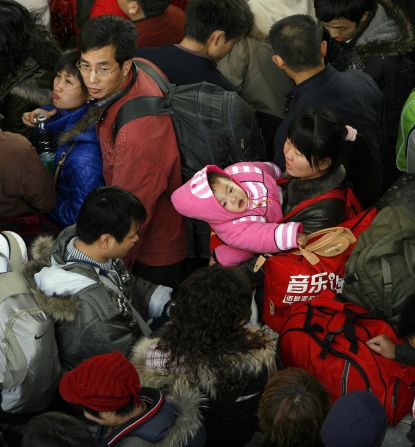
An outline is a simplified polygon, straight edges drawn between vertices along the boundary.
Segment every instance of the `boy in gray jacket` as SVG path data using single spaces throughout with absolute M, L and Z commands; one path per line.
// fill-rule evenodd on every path
M 127 354 L 131 345 L 137 338 L 150 332 L 146 319 L 160 316 L 166 303 L 170 300 L 170 288 L 156 285 L 131 275 L 121 260 L 138 239 L 139 225 L 146 219 L 146 212 L 140 201 L 131 193 L 116 187 L 103 187 L 90 192 L 81 209 L 75 226 L 67 227 L 54 242 L 50 237 L 39 237 L 33 245 L 32 254 L 34 261 L 29 263 L 25 273 L 27 278 L 32 284 L 35 296 L 40 306 L 52 317 L 56 324 L 56 334 L 61 361 L 64 366 L 71 369 L 84 360 L 92 356 L 117 350 Z

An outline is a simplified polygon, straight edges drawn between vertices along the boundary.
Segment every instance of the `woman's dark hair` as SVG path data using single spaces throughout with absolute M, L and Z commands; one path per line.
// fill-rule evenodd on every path
M 265 348 L 266 342 L 261 332 L 253 332 L 244 326 L 250 320 L 251 311 L 252 289 L 248 278 L 238 267 L 226 268 L 217 265 L 201 269 L 186 279 L 172 296 L 173 304 L 170 314 L 172 322 L 165 327 L 158 344 L 158 349 L 169 353 L 168 370 L 173 372 L 176 368 L 185 370 L 190 381 L 198 385 L 200 370 L 208 370 L 216 380 L 218 390 L 230 390 L 239 386 L 246 381 L 246 377 L 237 377 L 231 373 L 232 365 L 238 362 L 239 357 L 255 349 Z
M 320 430 L 330 407 L 327 391 L 315 378 L 302 369 L 296 368 L 287 368 L 276 373 L 267 385 L 262 395 L 258 410 L 259 422 L 266 439 L 265 445 L 283 447 L 319 447 L 323 445 L 320 439 Z
M 347 133 L 345 125 L 339 121 L 336 115 L 327 109 L 305 109 L 291 125 L 288 131 L 288 137 L 292 143 L 305 157 L 312 167 L 318 166 L 320 162 L 327 158 L 331 158 L 332 162 L 330 169 L 336 168 L 340 164 Z
M 331 164 L 328 170 L 332 171 L 343 165 L 346 171 L 346 178 L 353 187 L 354 191 L 362 203 L 363 207 L 371 206 L 377 200 L 381 185 L 381 176 L 382 168 L 380 160 L 380 154 L 375 153 L 373 146 L 367 144 L 366 140 L 358 131 L 355 143 L 346 141 L 347 132 L 346 123 L 341 122 L 335 113 L 327 109 L 305 109 L 290 126 L 287 136 L 295 147 L 303 154 L 312 167 L 316 166 L 326 158 L 331 158 Z
M 133 224 L 137 224 L 145 220 L 146 216 L 146 210 L 137 197 L 130 192 L 121 188 L 114 186 L 107 186 L 95 189 L 89 193 L 81 207 L 76 223 L 76 230 L 77 234 L 82 241 L 87 244 L 91 244 L 97 240 L 104 234 L 111 234 L 120 244 L 130 231 Z
M 56 64 L 54 70 L 55 75 L 61 71 L 65 71 L 77 78 L 80 82 L 83 93 L 88 94 L 88 90 L 84 82 L 79 70 L 77 66 L 80 56 L 79 50 L 70 50 L 63 53 L 61 57 Z
M 97 443 L 85 424 L 80 420 L 64 413 L 56 412 L 48 412 L 34 417 L 25 427 L 22 442 L 22 447 L 96 447 Z
M 402 309 L 400 313 L 400 317 L 398 326 L 398 330 L 399 334 L 403 337 L 410 337 L 415 336 L 415 295 L 408 296 Z
M 50 33 L 43 25 L 36 23 L 36 19 L 25 7 L 13 0 L 0 0 L 0 79 L 4 80 L 13 77 L 18 70 L 22 68 L 29 57 L 34 59 L 40 67 L 48 69 L 52 71 L 55 64 L 60 56 L 61 51 L 59 46 Z

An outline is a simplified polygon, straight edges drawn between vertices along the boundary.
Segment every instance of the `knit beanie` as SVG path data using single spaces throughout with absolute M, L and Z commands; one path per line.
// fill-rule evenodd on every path
M 139 392 L 141 388 L 140 380 L 137 372 L 134 367 L 120 351 L 107 354 L 97 355 L 81 363 L 73 370 L 67 373 L 62 377 L 59 388 L 61 396 L 68 402 L 96 411 L 115 411 L 129 404 L 133 398 L 137 401 Z
M 327 416 L 321 430 L 321 439 L 326 447 L 377 447 L 381 446 L 385 436 L 387 428 L 387 419 L 385 410 L 375 395 L 367 391 L 354 391 L 343 396 L 336 401 Z

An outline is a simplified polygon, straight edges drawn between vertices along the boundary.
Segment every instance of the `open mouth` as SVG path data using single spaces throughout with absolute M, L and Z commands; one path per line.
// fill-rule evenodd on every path
M 243 205 L 243 201 L 241 198 L 238 202 L 238 206 L 240 209 Z

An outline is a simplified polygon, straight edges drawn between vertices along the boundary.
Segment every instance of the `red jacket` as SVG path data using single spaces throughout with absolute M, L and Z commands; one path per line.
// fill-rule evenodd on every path
M 173 125 L 170 116 L 149 116 L 136 119 L 123 126 L 118 133 L 114 145 L 112 135 L 113 125 L 117 112 L 126 101 L 137 96 L 161 96 L 161 91 L 151 78 L 141 70 L 134 82 L 133 77 L 136 70 L 134 66 L 123 88 L 128 91 L 118 100 L 109 100 L 109 104 L 104 102 L 104 108 L 98 128 L 98 132 L 103 158 L 103 171 L 106 184 L 119 186 L 132 192 L 141 200 L 147 212 L 147 219 L 140 227 L 140 239 L 130 253 L 132 260 L 153 266 L 163 266 L 173 264 L 183 260 L 186 256 L 185 231 L 182 217 L 175 210 L 170 200 L 171 193 L 181 185 L 181 174 L 180 159 Z M 128 89 L 131 81 L 133 85 Z
M 102 15 L 110 15 L 122 17 L 128 20 L 128 18 L 119 7 L 116 0 L 95 0 L 95 1 L 91 9 L 90 17 L 91 19 Z
M 185 18 L 184 12 L 179 8 L 170 4 L 167 9 L 159 16 L 142 19 L 134 22 L 136 27 L 138 36 L 137 43 L 137 47 L 157 47 L 169 44 L 180 43 L 184 36 Z

